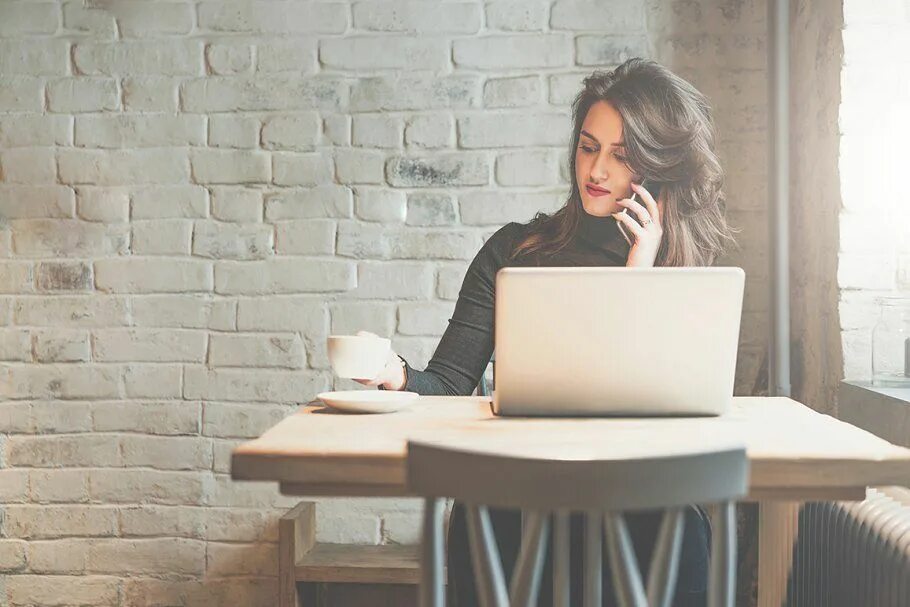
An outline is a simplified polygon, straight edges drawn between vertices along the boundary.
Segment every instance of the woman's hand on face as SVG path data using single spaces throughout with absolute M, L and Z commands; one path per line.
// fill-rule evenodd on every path
M 663 233 L 660 208 L 657 202 L 647 190 L 639 185 L 633 183 L 632 188 L 638 195 L 645 205 L 630 199 L 621 199 L 616 202 L 636 215 L 641 223 L 637 222 L 627 213 L 614 213 L 613 217 L 620 221 L 634 239 L 632 246 L 627 259 L 627 267 L 653 267 L 658 253 Z
M 398 391 L 403 389 L 405 384 L 405 372 L 397 355 L 394 351 L 390 350 L 385 366 L 375 378 L 371 379 L 353 379 L 357 382 L 369 386 L 376 386 L 383 385 L 386 390 L 393 390 Z M 377 335 L 367 331 L 360 330 L 355 334 L 359 336 L 365 336 L 380 337 Z

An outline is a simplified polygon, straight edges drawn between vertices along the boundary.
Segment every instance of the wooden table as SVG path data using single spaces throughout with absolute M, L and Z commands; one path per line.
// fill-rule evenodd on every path
M 863 500 L 867 486 L 910 485 L 910 449 L 900 448 L 856 427 L 818 413 L 789 398 L 734 397 L 731 413 L 714 418 L 503 418 L 492 415 L 488 397 L 421 397 L 416 404 L 402 411 L 380 415 L 345 415 L 312 403 L 258 437 L 233 451 L 232 478 L 279 482 L 283 494 L 318 496 L 408 496 L 406 484 L 406 441 L 413 438 L 480 449 L 493 449 L 519 455 L 572 458 L 625 458 L 738 444 L 745 445 L 751 466 L 749 499 L 760 502 L 759 606 L 779 607 L 785 592 L 800 502 L 819 500 Z

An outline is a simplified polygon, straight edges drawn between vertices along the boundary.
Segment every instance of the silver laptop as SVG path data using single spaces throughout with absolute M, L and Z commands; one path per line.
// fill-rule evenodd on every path
M 495 292 L 495 388 L 493 394 L 494 413 L 501 415 L 719 415 L 729 410 L 733 390 L 745 275 L 740 267 L 681 268 L 572 268 L 505 268 L 497 273 Z

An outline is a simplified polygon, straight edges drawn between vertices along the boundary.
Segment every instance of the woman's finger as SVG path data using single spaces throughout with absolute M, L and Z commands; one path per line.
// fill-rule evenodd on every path
M 661 219 L 658 205 L 656 201 L 648 190 L 638 184 L 632 183 L 633 190 L 640 195 L 643 202 L 655 224 L 659 227 L 661 224 Z
M 631 210 L 638 218 L 640 223 L 645 226 L 653 220 L 647 209 L 638 202 L 631 199 L 619 199 L 617 203 Z
M 636 241 L 646 235 L 646 232 L 644 228 L 630 216 L 626 213 L 613 213 L 612 216 L 623 224 L 635 237 Z

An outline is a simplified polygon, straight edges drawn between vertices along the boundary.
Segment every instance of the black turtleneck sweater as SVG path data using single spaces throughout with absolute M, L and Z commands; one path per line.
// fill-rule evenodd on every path
M 451 319 L 432 358 L 423 372 L 407 366 L 407 383 L 403 389 L 425 395 L 470 395 L 478 383 L 491 358 L 494 348 L 494 286 L 496 273 L 503 267 L 533 265 L 554 266 L 625 266 L 629 248 L 618 229 L 616 222 L 611 216 L 598 217 L 583 212 L 576 234 L 563 250 L 544 260 L 529 259 L 509 260 L 513 249 L 528 233 L 528 224 L 510 223 L 502 227 L 488 239 L 469 266 Z

